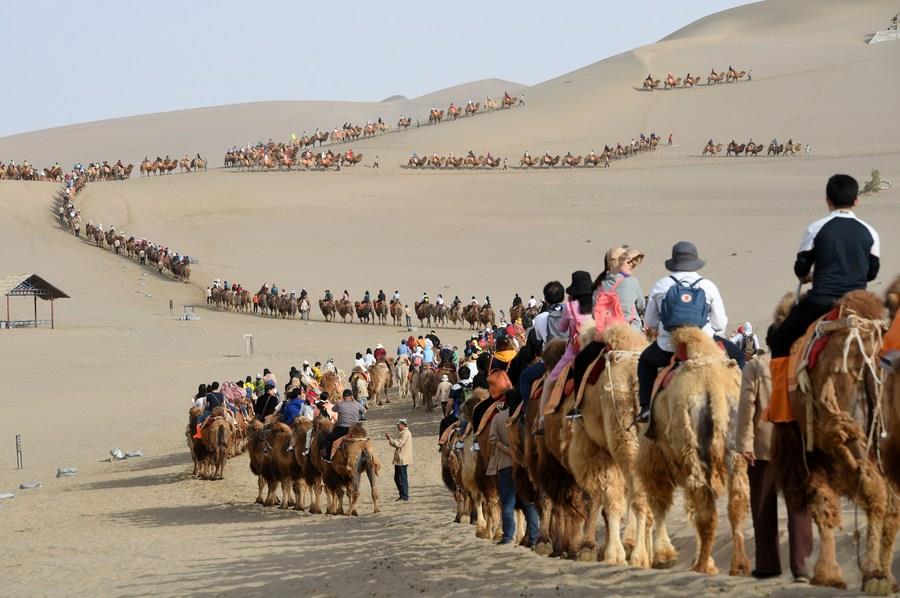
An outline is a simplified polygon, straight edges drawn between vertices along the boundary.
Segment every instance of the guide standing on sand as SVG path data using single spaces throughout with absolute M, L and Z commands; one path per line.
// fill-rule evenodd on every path
M 398 420 L 397 427 L 399 431 L 398 437 L 395 439 L 387 432 L 385 436 L 391 446 L 395 448 L 393 462 L 395 471 L 394 480 L 398 490 L 399 496 L 396 501 L 409 501 L 409 493 L 408 467 L 412 462 L 412 438 L 411 433 L 408 428 L 408 421 L 404 417 Z

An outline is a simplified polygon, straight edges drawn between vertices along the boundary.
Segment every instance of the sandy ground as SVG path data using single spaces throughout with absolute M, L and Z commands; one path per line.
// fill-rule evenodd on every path
M 834 595 L 778 580 L 764 583 L 687 573 L 695 543 L 679 506 L 672 511 L 672 528 L 683 554 L 675 571 L 639 571 L 540 558 L 519 549 L 491 548 L 468 527 L 452 525 L 453 501 L 441 485 L 435 441 L 436 420 L 401 402 L 371 415 L 371 434 L 380 439 L 400 415 L 410 415 L 415 440 L 411 503 L 395 505 L 389 449 L 381 439 L 376 445 L 384 468 L 379 484 L 385 512 L 371 516 L 367 497 L 358 520 L 284 513 L 251 505 L 256 489 L 244 455 L 229 463 L 224 482 L 193 481 L 183 433 L 189 396 L 200 381 L 243 377 L 269 367 L 281 378 L 293 364 L 332 357 L 347 371 L 354 352 L 379 342 L 393 348 L 407 332 L 391 327 L 325 324 L 314 309 L 311 323 L 220 313 L 199 306 L 199 322 L 177 321 L 183 305 L 201 303 L 206 283 L 218 276 L 254 288 L 265 282 L 312 293 L 398 289 L 410 303 L 425 291 L 449 298 L 491 295 L 497 308 L 508 309 L 513 293 L 538 295 L 543 283 L 582 267 L 596 274 L 608 246 L 628 242 L 648 255 L 636 273 L 646 290 L 663 272 L 662 263 L 677 239 L 694 240 L 708 264 L 703 273 L 720 285 L 733 328 L 746 319 L 763 328 L 779 295 L 793 288 L 791 265 L 804 226 L 824 213 L 824 180 L 839 170 L 864 179 L 873 167 L 893 181 L 900 179 L 900 123 L 896 109 L 898 53 L 890 43 L 869 48 L 862 41 L 896 12 L 891 2 L 789 2 L 782 0 L 745 7 L 707 18 L 663 40 L 528 89 L 527 107 L 360 142 L 354 149 L 367 155 L 362 166 L 336 173 L 241 173 L 225 171 L 90 185 L 78 200 L 86 218 L 167 244 L 197 258 L 192 285 L 177 283 L 63 233 L 54 221 L 51 184 L 0 182 L 0 273 L 35 271 L 73 296 L 56 304 L 59 329 L 0 332 L 0 371 L 9 388 L 0 419 L 0 493 L 36 478 L 45 485 L 0 502 L 4 591 L 10 595 L 255 594 L 294 591 L 328 595 L 450 594 L 477 591 L 490 595 L 623 594 Z M 0 139 L 0 155 L 42 163 L 203 151 L 216 166 L 222 146 L 295 128 L 299 107 L 247 105 L 203 112 L 201 127 L 194 111 L 112 121 Z M 603 171 L 412 172 L 401 167 L 411 153 L 491 151 L 516 163 L 522 150 L 584 153 L 641 132 L 675 133 L 675 146 L 620 162 Z M 882 231 L 882 274 L 871 288 L 879 293 L 898 271 L 900 248 L 892 241 L 900 225 L 896 190 L 864 199 L 857 213 Z M 753 82 L 648 94 L 634 89 L 646 75 L 724 67 L 754 68 Z M 699 157 L 705 139 L 745 141 L 751 134 L 758 141 L 793 138 L 814 145 L 811 157 L 738 159 Z M 847 582 L 858 588 L 851 509 L 838 545 Z M 111 448 L 143 449 L 145 458 L 121 463 L 103 462 Z M 723 520 L 716 547 L 717 563 L 724 569 L 731 553 Z M 14 471 L 13 435 L 24 438 L 26 470 Z M 461 344 L 467 331 L 440 330 L 441 339 Z M 244 357 L 243 334 L 254 334 L 255 358 Z M 75 478 L 54 479 L 56 467 L 78 466 Z M 306 109 L 338 116 L 347 107 L 337 104 Z M 31 304 L 14 300 L 12 314 L 27 317 Z M 379 154 L 381 169 L 365 167 Z

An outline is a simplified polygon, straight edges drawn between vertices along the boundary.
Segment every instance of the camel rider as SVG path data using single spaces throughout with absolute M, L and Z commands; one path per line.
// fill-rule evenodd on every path
M 452 305 L 454 308 L 461 304 L 461 301 L 457 294 L 454 298 Z
M 753 333 L 752 323 L 746 321 L 742 326 L 738 327 L 736 333 L 730 338 L 731 342 L 741 349 L 748 360 L 757 355 L 760 345 L 757 335 Z
M 771 142 L 773 146 L 778 146 L 778 142 L 777 138 L 773 138 L 772 142 Z
M 423 294 L 421 302 L 423 304 L 429 304 L 430 302 L 430 300 L 427 294 L 427 292 L 423 292 Z
M 475 296 L 472 296 L 471 299 L 471 303 L 469 303 L 473 306 L 478 307 L 478 302 Z
M 331 448 L 335 440 L 347 435 L 351 426 L 357 424 L 364 416 L 364 409 L 358 402 L 354 400 L 352 391 L 349 389 L 344 389 L 342 398 L 333 406 L 332 411 L 337 414 L 338 418 L 333 429 L 326 437 L 322 457 L 324 461 L 331 463 Z
M 527 307 L 528 309 L 532 309 L 536 308 L 537 304 L 537 302 L 534 296 L 535 295 L 532 295 L 527 303 Z
M 592 148 L 588 156 L 592 158 L 595 157 L 595 152 Z
M 788 398 L 789 362 L 792 345 L 804 335 L 811 324 L 832 310 L 836 301 L 851 291 L 866 289 L 868 283 L 877 277 L 880 267 L 880 239 L 876 230 L 856 217 L 852 210 L 858 201 L 859 183 L 850 175 L 836 174 L 829 179 L 826 186 L 826 201 L 830 214 L 810 225 L 806 230 L 794 263 L 794 273 L 801 283 L 812 282 L 812 288 L 791 310 L 787 317 L 772 333 L 771 358 L 772 395 L 768 413 L 768 421 L 782 425 L 795 420 Z
M 364 294 L 363 300 L 363 304 L 368 304 L 371 302 L 371 298 L 370 293 L 367 289 Z
M 342 296 L 342 301 L 348 301 L 350 300 L 350 296 L 348 291 L 345 289 Z
M 710 146 L 714 146 L 714 143 L 712 138 L 710 138 L 707 145 Z
M 308 297 L 308 293 L 307 289 L 303 288 L 301 290 L 299 299 L 302 301 Z
M 524 158 L 529 159 L 531 158 L 529 151 L 526 150 L 524 153 Z
M 442 295 L 443 294 L 438 294 L 437 298 L 436 299 L 436 305 L 441 306 L 445 305 L 444 304 L 444 299 Z
M 324 301 L 331 301 L 333 300 L 333 296 L 331 291 L 329 290 L 331 289 L 326 289 L 324 296 Z
M 347 151 L 347 159 L 352 160 L 354 157 L 354 153 L 352 148 Z
M 231 290 L 231 285 L 227 280 L 225 281 L 224 282 L 224 290 L 227 291 Z
M 518 305 L 522 305 L 522 300 L 518 293 L 515 293 L 515 295 L 512 301 L 512 307 L 516 307 Z
M 400 294 L 398 290 L 395 290 L 392 297 L 392 303 L 399 302 L 400 300 Z
M 491 303 L 490 298 L 489 296 L 486 296 L 485 300 L 484 307 L 491 307 Z
M 646 82 L 653 83 L 652 74 L 650 73 L 648 73 L 648 75 L 645 80 Z
M 277 297 L 279 294 L 279 290 L 275 284 L 273 283 L 270 290 L 270 295 L 273 296 Z
M 386 299 L 386 296 L 383 290 L 379 290 L 377 297 L 377 301 L 380 303 L 384 303 Z

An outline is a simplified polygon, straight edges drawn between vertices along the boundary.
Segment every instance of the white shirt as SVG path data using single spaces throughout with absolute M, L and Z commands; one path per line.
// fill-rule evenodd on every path
M 649 299 L 645 315 L 645 325 L 649 328 L 656 328 L 658 332 L 657 344 L 663 351 L 674 352 L 674 346 L 671 339 L 671 332 L 664 329 L 660 320 L 661 305 L 669 288 L 676 283 L 671 277 L 667 276 L 657 281 L 649 292 Z M 710 320 L 703 329 L 710 337 L 725 330 L 727 326 L 727 317 L 723 301 L 718 289 L 714 283 L 704 278 L 697 286 L 705 291 L 707 302 L 710 306 Z M 697 272 L 677 272 L 670 274 L 683 283 L 691 284 L 701 277 Z
M 533 320 L 532 326 L 535 331 L 536 338 L 543 343 L 547 341 L 549 312 L 542 312 L 536 316 Z
M 368 353 L 364 356 L 363 360 L 364 358 L 365 367 L 367 368 L 375 364 L 377 362 L 376 361 L 373 355 Z
M 527 307 L 529 308 L 533 308 L 536 307 L 537 303 L 535 299 L 531 297 L 527 303 Z
M 354 361 L 354 367 L 359 367 L 367 370 L 367 366 L 363 357 Z

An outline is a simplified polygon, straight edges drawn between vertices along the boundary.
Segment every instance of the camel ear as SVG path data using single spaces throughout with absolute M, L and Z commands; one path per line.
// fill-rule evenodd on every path
M 886 299 L 886 303 L 890 313 L 896 313 L 900 305 L 900 292 L 889 292 Z

